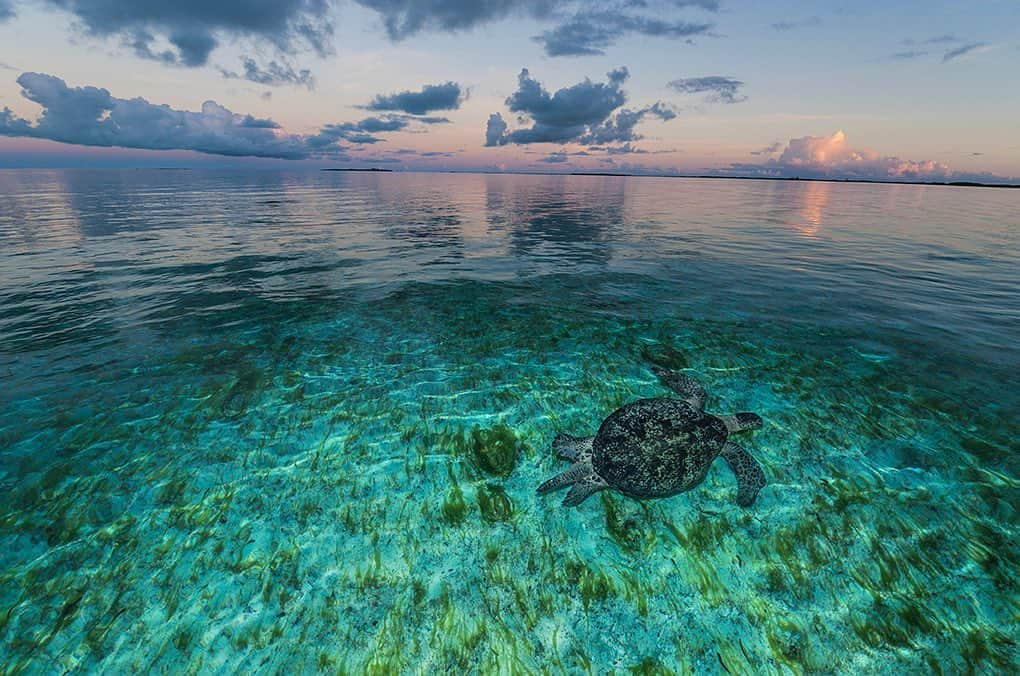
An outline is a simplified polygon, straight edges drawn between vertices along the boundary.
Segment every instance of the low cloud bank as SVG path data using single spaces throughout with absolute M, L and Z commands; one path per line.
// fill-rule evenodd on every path
M 975 174 L 954 171 L 945 163 L 935 160 L 914 160 L 885 155 L 873 150 L 852 147 L 843 131 L 839 131 L 827 136 L 806 136 L 792 139 L 784 146 L 780 142 L 750 154 L 757 155 L 779 155 L 761 163 L 736 163 L 712 173 L 729 175 L 879 180 L 934 181 L 973 181 L 995 183 L 1009 182 L 1013 179 L 986 173 Z
M 162 104 L 154 104 L 142 98 L 125 99 L 114 97 L 108 90 L 91 86 L 69 87 L 62 79 L 48 74 L 27 72 L 17 78 L 24 97 L 42 107 L 39 117 L 33 121 L 19 117 L 7 107 L 0 110 L 0 136 L 40 138 L 77 145 L 163 150 L 188 150 L 217 155 L 291 159 L 344 158 L 344 144 L 371 144 L 383 141 L 376 134 L 400 131 L 414 123 L 429 124 L 445 122 L 445 118 L 411 116 L 394 114 L 326 125 L 315 135 L 286 134 L 275 121 L 234 112 L 212 100 L 206 101 L 199 111 L 178 110 Z

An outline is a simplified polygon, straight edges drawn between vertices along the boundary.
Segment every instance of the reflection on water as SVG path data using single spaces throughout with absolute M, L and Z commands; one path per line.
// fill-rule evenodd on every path
M 522 259 L 537 261 L 552 260 L 568 264 L 588 264 L 603 265 L 610 260 L 613 236 L 622 226 L 626 192 L 624 180 L 613 176 L 596 183 L 581 177 L 553 176 L 522 180 L 516 177 L 490 175 L 485 177 L 488 218 L 494 235 L 508 236 L 512 251 Z
M 10 672 L 346 672 L 1017 673 L 1017 530 L 1020 285 L 1017 194 L 1007 191 L 816 183 L 599 177 L 116 171 L 112 172 L 0 172 L 0 646 L 0 661 Z M 534 488 L 563 465 L 548 450 L 555 433 L 593 434 L 603 417 L 627 400 L 668 395 L 649 368 L 652 363 L 686 370 L 708 386 L 710 411 L 758 411 L 766 425 L 743 439 L 770 479 L 751 511 L 736 506 L 733 476 L 718 462 L 698 489 L 674 498 L 639 502 L 608 492 L 569 511 Z
M 806 237 L 815 237 L 823 224 L 823 215 L 827 205 L 832 183 L 816 181 L 807 183 L 801 192 L 799 214 L 790 224 L 793 228 Z

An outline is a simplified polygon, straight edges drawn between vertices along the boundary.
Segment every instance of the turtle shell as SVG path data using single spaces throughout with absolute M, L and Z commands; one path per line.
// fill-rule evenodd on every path
M 672 495 L 688 489 L 700 482 L 726 442 L 728 431 L 721 419 L 696 409 L 682 400 L 663 398 L 637 400 L 617 410 L 604 420 L 593 442 L 593 468 L 612 488 L 639 497 L 659 497 Z

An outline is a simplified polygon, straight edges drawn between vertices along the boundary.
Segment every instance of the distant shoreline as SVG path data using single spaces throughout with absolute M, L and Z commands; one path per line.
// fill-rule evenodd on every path
M 412 171 L 397 171 L 381 168 L 325 168 L 320 171 L 343 172 L 429 173 L 504 175 L 571 176 L 659 178 L 705 179 L 779 181 L 870 184 L 889 185 L 907 185 L 997 188 L 1020 189 L 1020 184 L 1009 184 L 985 183 L 969 181 L 950 181 L 946 182 L 930 181 L 887 180 L 854 178 L 818 178 L 762 176 L 693 175 L 672 174 L 641 174 L 617 172 L 583 172 L 501 171 L 469 170 Z
M 343 168 L 335 167 L 317 168 L 307 167 L 298 170 L 353 173 L 436 174 L 524 175 L 545 176 L 579 176 L 725 180 L 780 181 L 803 182 L 874 184 L 881 185 L 906 185 L 993 188 L 1020 189 L 1020 184 L 1004 183 L 986 183 L 974 181 L 919 181 L 854 178 L 830 178 L 687 174 L 646 174 L 619 172 L 598 172 L 500 171 L 472 170 L 412 170 L 408 171 L 374 167 Z M 235 168 L 213 167 L 80 167 L 0 167 L 0 171 L 14 171 L 77 170 L 92 171 L 97 169 L 116 171 L 120 170 L 185 171 L 197 170 L 202 171 L 289 170 L 278 167 L 253 167 Z
M 324 168 L 320 171 L 333 172 L 376 172 L 393 173 L 393 169 L 380 168 L 376 168 Z
M 709 175 L 663 175 L 587 172 L 572 172 L 568 175 L 581 176 L 585 175 L 598 176 L 647 176 L 663 178 L 723 179 L 730 180 L 752 180 L 843 183 L 939 186 L 968 187 L 1010 188 L 1015 189 L 1020 188 L 1020 184 L 1001 184 L 966 181 L 951 181 L 947 182 L 929 181 L 884 180 L 874 179 L 777 177 L 767 176 L 731 176 Z

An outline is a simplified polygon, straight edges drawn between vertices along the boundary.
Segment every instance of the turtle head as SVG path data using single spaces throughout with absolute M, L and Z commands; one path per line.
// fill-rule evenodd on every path
M 748 412 L 741 412 L 733 415 L 723 416 L 719 416 L 726 426 L 730 433 L 747 431 L 760 429 L 763 424 L 761 417 L 754 413 Z

